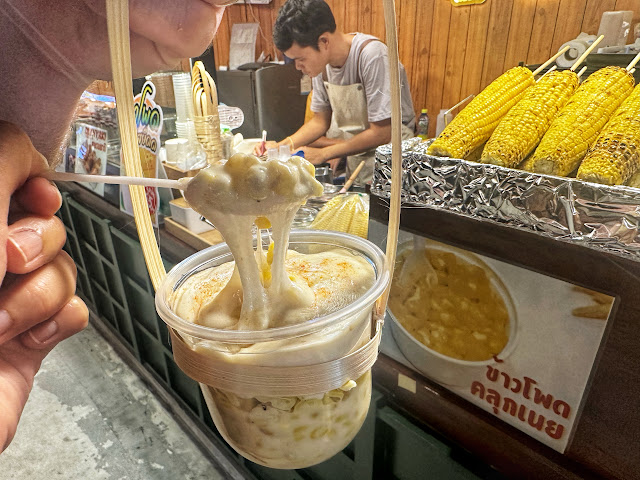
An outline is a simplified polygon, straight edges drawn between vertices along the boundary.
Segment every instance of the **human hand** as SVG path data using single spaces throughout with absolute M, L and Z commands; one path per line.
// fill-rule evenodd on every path
M 265 154 L 269 148 L 278 148 L 278 143 L 274 141 L 268 141 L 263 144 L 264 143 L 260 142 L 254 147 L 253 154 L 257 156 L 261 156 Z
M 75 265 L 69 256 L 60 250 L 65 242 L 65 228 L 55 214 L 62 201 L 56 187 L 38 175 L 47 170 L 47 162 L 33 147 L 27 136 L 16 127 L 5 122 L 0 122 L 0 168 L 2 183 L 0 190 L 0 451 L 4 450 L 14 436 L 20 416 L 26 402 L 36 374 L 43 359 L 56 344 L 85 327 L 88 319 L 88 311 L 83 302 L 74 295 L 76 275 Z
M 329 159 L 328 162 L 333 172 L 335 173 L 338 166 L 340 164 L 341 158 L 338 157 L 338 158 Z
M 323 163 L 327 160 L 325 156 L 325 150 L 322 148 L 315 148 L 306 146 L 308 147 L 301 147 L 300 150 L 302 150 L 304 154 L 305 159 L 311 163 L 317 165 Z

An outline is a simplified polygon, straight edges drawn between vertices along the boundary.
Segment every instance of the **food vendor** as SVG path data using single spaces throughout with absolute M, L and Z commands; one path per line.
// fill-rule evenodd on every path
M 295 133 L 279 142 L 278 146 L 289 145 L 292 150 L 299 149 L 304 150 L 305 158 L 315 164 L 330 162 L 333 167 L 340 157 L 347 157 L 347 179 L 363 160 L 367 162 L 354 183 L 361 186 L 371 181 L 374 168 L 375 148 L 390 141 L 391 135 L 391 99 L 389 89 L 389 70 L 386 45 L 373 36 L 362 33 L 344 33 L 338 29 L 331 9 L 324 0 L 288 0 L 280 10 L 274 28 L 273 36 L 276 47 L 295 62 L 296 68 L 313 78 L 313 97 L 310 106 L 315 115 Z M 415 116 L 409 85 L 404 67 L 400 65 L 402 104 L 403 138 L 414 136 Z M 333 123 L 339 138 L 332 138 L 329 145 L 322 148 L 308 146 L 327 132 Z

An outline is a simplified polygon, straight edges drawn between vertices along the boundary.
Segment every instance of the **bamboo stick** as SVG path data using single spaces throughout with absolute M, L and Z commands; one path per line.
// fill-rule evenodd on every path
M 341 194 L 346 193 L 353 183 L 364 166 L 366 162 L 363 160 L 354 171 L 350 177 L 344 185 L 340 190 L 339 193 Z
M 627 71 L 630 72 L 640 60 L 640 53 L 638 53 L 632 60 L 626 68 Z
M 456 104 L 445 112 L 444 117 L 446 123 L 446 119 L 449 114 L 456 109 L 468 101 L 474 98 L 476 94 L 472 94 L 467 97 Z
M 553 65 L 550 69 L 545 72 L 541 77 L 536 80 L 536 84 L 538 82 L 548 74 L 556 70 L 557 69 L 557 65 Z
M 393 274 L 398 241 L 401 205 L 401 184 L 402 180 L 401 109 L 399 61 L 395 5 L 394 0 L 382 0 L 383 4 L 390 71 L 390 87 L 392 114 L 391 118 L 392 168 L 392 180 L 390 199 L 390 208 L 387 235 L 386 262 L 392 279 Z M 376 303 L 376 313 L 379 319 L 384 317 L 391 286 L 391 281 Z
M 569 70 L 574 71 L 579 67 L 579 66 L 596 47 L 602 40 L 604 37 L 604 35 L 600 35 L 587 49 L 583 54 L 583 55 L 579 57 Z
M 587 66 L 583 66 L 583 68 L 578 72 L 577 77 L 578 78 L 579 78 L 584 74 L 588 67 Z
M 570 47 L 567 45 L 550 58 L 545 62 L 538 67 L 539 68 L 534 71 L 533 72 L 534 77 L 535 76 L 545 69 L 548 65 L 555 61 L 558 57 L 566 52 Z
M 128 0 L 106 0 L 106 10 L 111 63 L 114 86 L 118 107 L 118 120 L 126 175 L 137 177 L 143 177 L 137 141 L 137 132 L 134 115 L 129 26 L 129 15 Z M 143 253 L 154 288 L 158 288 L 166 273 L 158 247 L 150 217 L 144 187 L 137 185 L 129 185 L 134 212 L 134 217 Z

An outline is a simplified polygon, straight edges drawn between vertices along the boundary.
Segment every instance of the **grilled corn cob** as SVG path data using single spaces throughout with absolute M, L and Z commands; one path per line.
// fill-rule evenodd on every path
M 553 120 L 549 129 L 543 137 L 532 158 L 533 172 L 565 176 L 577 168 L 592 144 L 612 114 L 632 91 L 634 82 L 633 78 L 625 69 L 610 66 L 601 69 L 592 74 L 578 88 L 569 101 Z
M 636 188 L 640 188 L 640 169 L 638 169 L 625 183 L 625 185 L 630 186 Z
M 533 172 L 533 164 L 532 160 L 533 156 L 529 155 L 525 160 L 520 163 L 516 168 L 526 171 Z
M 566 104 L 578 85 L 578 77 L 574 72 L 568 70 L 559 72 L 554 71 L 547 74 L 543 77 L 533 86 L 526 91 L 523 97 L 505 116 L 498 125 L 484 148 L 481 159 L 481 163 L 488 163 L 511 168 L 521 163 L 536 147 L 549 127 L 555 115 Z
M 363 238 L 367 238 L 368 230 L 368 206 L 364 198 L 358 194 L 349 194 L 336 196 L 324 206 L 312 223 L 311 228 L 316 229 L 331 230 L 344 232 L 359 236 Z
M 640 165 L 640 85 L 634 89 L 632 93 L 615 112 L 600 134 L 582 162 L 578 170 L 577 177 L 582 180 L 610 185 L 619 185 L 624 183 L 633 175 Z
M 495 80 L 471 101 L 448 125 L 431 145 L 428 150 L 428 154 L 464 159 L 487 141 L 502 118 L 522 97 L 526 89 L 534 83 L 532 72 L 528 69 L 523 67 L 516 67 L 509 70 Z

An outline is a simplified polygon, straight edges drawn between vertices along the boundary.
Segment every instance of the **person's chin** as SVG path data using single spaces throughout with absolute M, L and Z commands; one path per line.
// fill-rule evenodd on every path
M 210 40 L 206 39 L 198 44 L 191 44 L 186 50 L 184 47 L 178 50 L 160 45 L 140 36 L 133 34 L 131 38 L 132 69 L 134 78 L 138 78 L 157 71 L 162 70 L 174 69 L 179 66 L 180 61 L 185 58 L 195 57 L 203 53 L 211 45 Z

